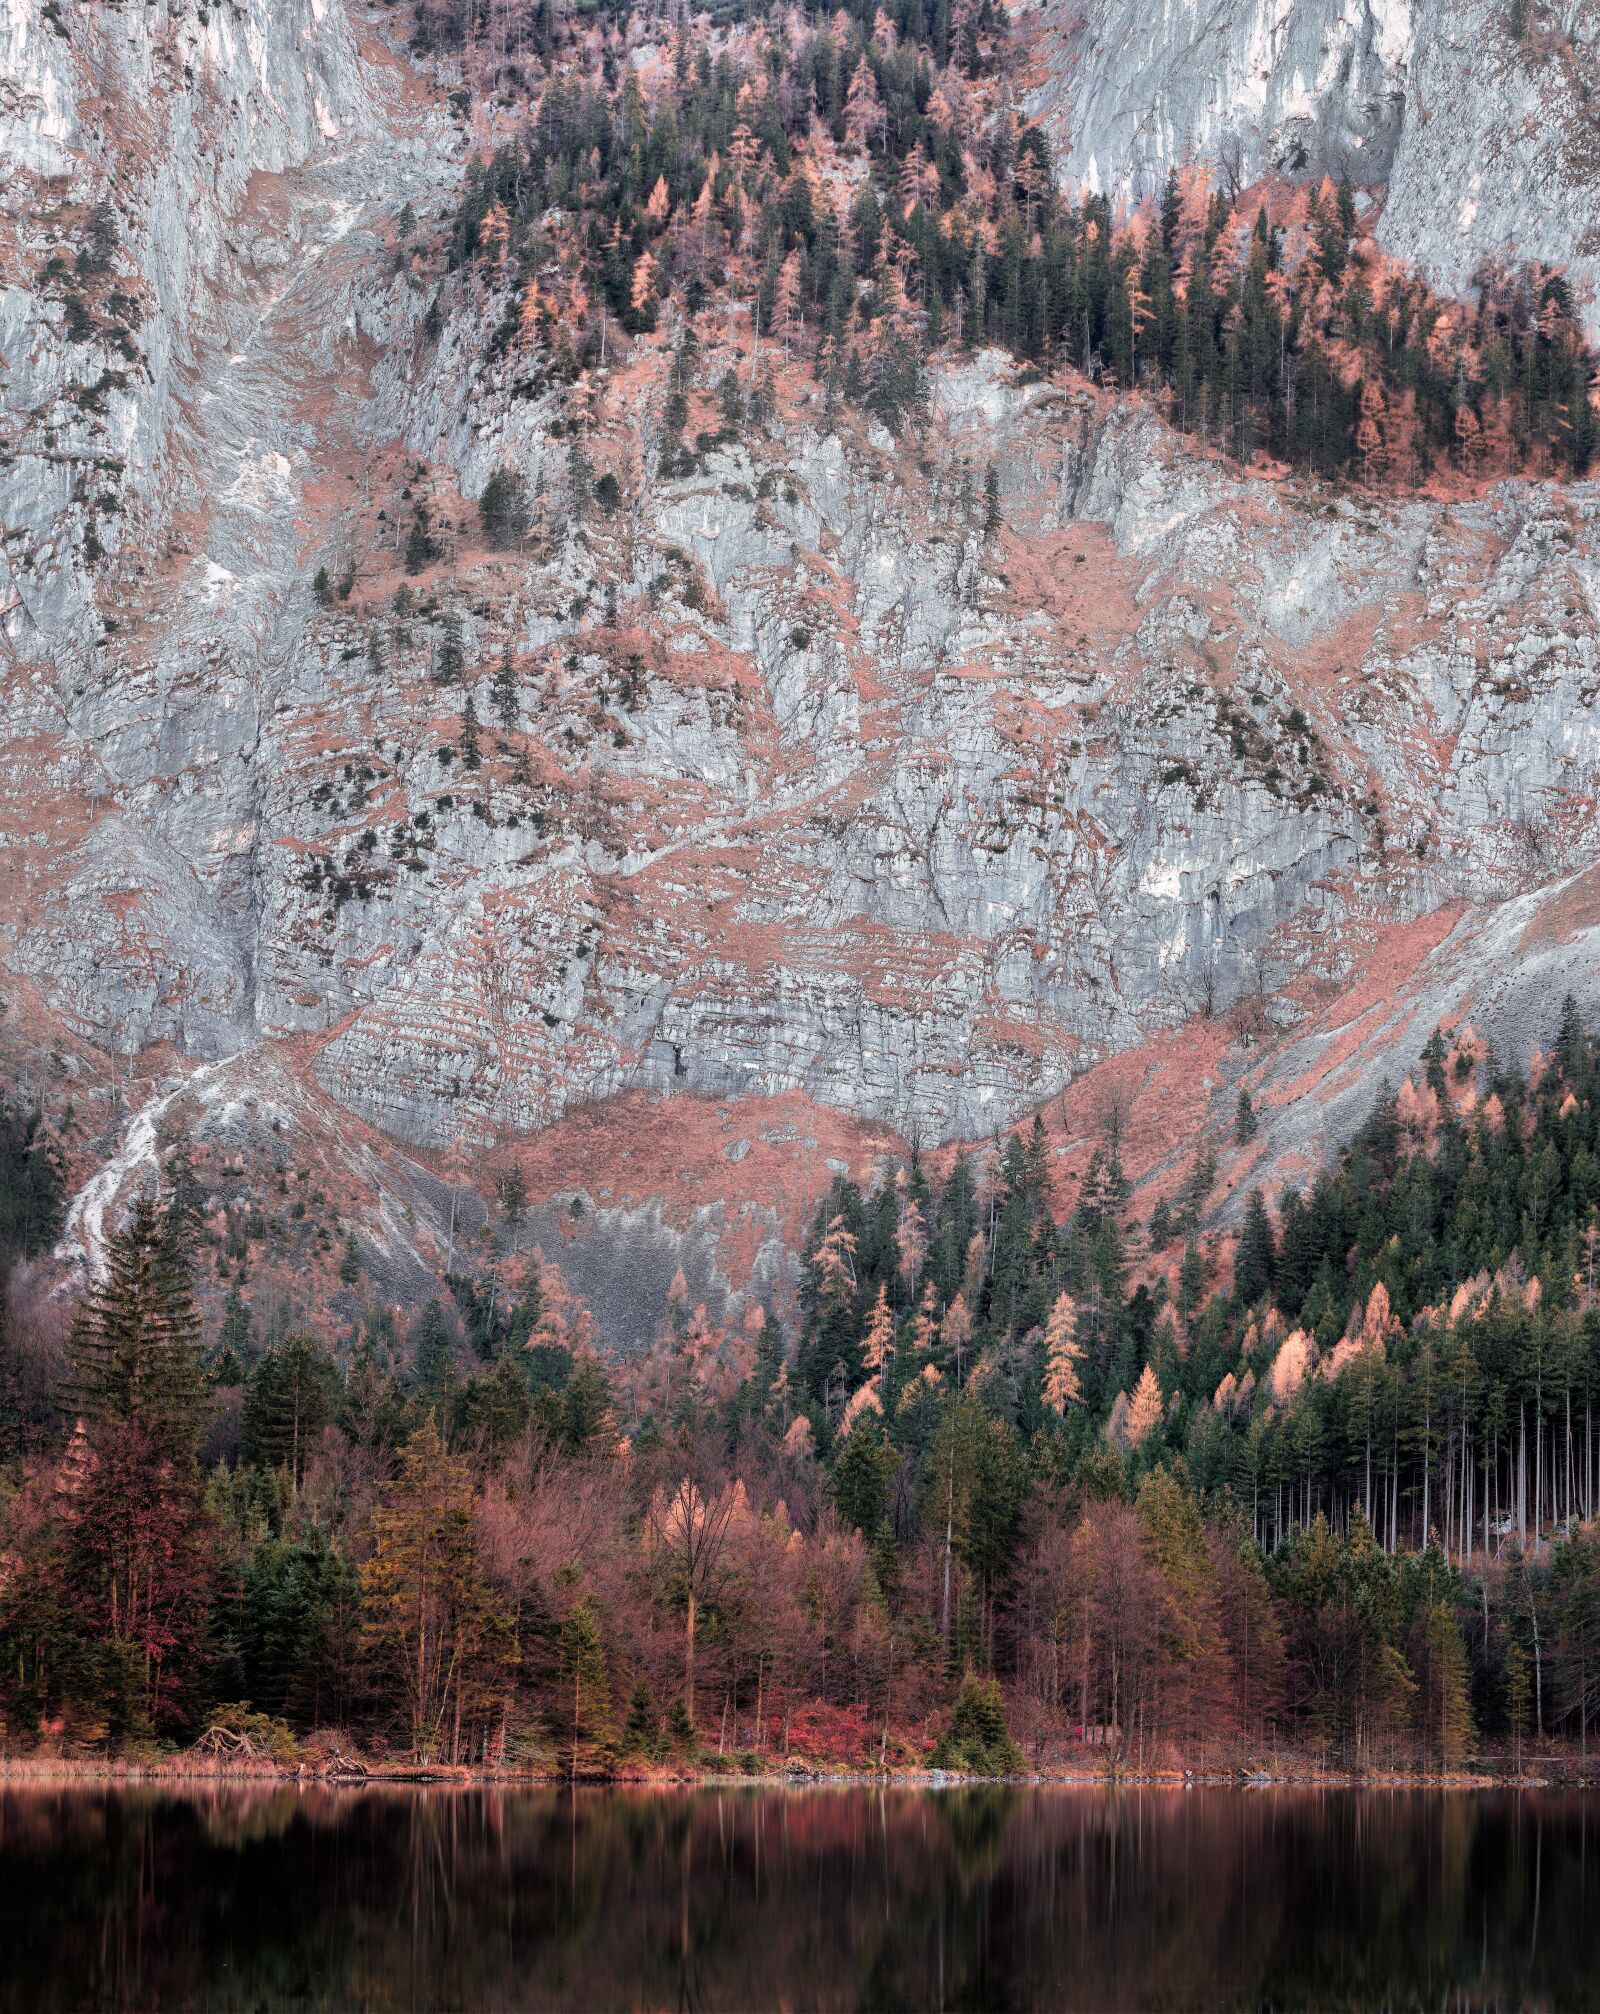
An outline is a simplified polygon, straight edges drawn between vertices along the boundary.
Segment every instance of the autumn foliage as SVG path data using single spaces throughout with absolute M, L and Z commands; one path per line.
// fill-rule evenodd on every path
M 552 1257 L 512 1245 L 454 1270 L 403 1332 L 378 1308 L 338 1350 L 281 1317 L 264 1337 L 237 1292 L 210 1334 L 191 1290 L 199 1177 L 176 1159 L 165 1198 L 133 1207 L 77 1317 L 59 1381 L 9 1414 L 0 1520 L 0 1700 L 8 1741 L 90 1750 L 265 1728 L 275 1756 L 309 1740 L 427 1762 L 588 1774 L 694 1766 L 1009 1769 L 1302 1760 L 1457 1767 L 1489 1746 L 1586 1739 L 1599 1701 L 1600 1053 L 1569 1002 L 1550 1048 L 1522 1071 L 1499 1064 L 1468 1031 L 1435 1040 L 1308 1191 L 1248 1197 L 1236 1231 L 1205 1228 L 1214 1146 L 1200 1140 L 1183 1195 L 1138 1221 L 1113 1119 L 1062 1214 L 1053 1139 L 1040 1121 L 981 1151 L 883 1166 L 866 1186 L 838 1177 L 803 1243 L 797 1301 L 737 1309 L 675 1277 L 655 1339 L 622 1361 Z M 8 1382 L 39 1363 L 12 1305 L 0 1338 Z
M 998 10 L 932 11 L 907 1 L 885 8 L 719 14 L 719 30 L 683 21 L 670 39 L 633 18 L 549 16 L 518 58 L 480 46 L 479 88 L 513 108 L 497 145 L 476 158 L 444 252 L 448 266 L 507 294 L 503 334 L 564 379 L 603 361 L 631 337 L 746 318 L 754 409 L 771 402 L 757 365 L 765 342 L 787 367 L 803 360 L 832 403 L 850 399 L 898 431 L 923 410 L 923 360 L 944 345 L 998 344 L 1033 366 L 1070 368 L 1108 386 L 1146 392 L 1176 425 L 1235 454 L 1393 490 L 1441 477 L 1474 482 L 1513 471 L 1582 475 L 1594 454 L 1593 363 L 1564 275 L 1549 266 L 1481 270 L 1467 300 L 1446 299 L 1375 244 L 1355 190 L 1324 179 L 1224 188 L 1200 161 L 1173 169 L 1161 198 L 1117 214 L 1104 197 L 1062 191 L 1044 127 L 1017 116 L 1024 91 Z

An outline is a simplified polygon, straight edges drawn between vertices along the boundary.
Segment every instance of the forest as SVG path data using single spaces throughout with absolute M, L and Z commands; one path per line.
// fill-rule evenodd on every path
M 1585 1757 L 1600 1684 L 1600 1532 L 1595 1503 L 1600 1344 L 1600 1046 L 1568 1000 L 1546 1050 L 1514 1065 L 1464 1028 L 1439 1035 L 1306 1191 L 1250 1192 L 1235 1229 L 1216 1228 L 1217 1137 L 1193 1140 L 1181 1187 L 1135 1215 L 1113 1108 L 1081 1181 L 1060 1176 L 1038 1121 L 982 1149 L 885 1163 L 865 1189 L 839 1178 L 815 1212 L 797 1301 L 719 1323 L 676 1282 L 655 1342 L 624 1359 L 541 1250 L 520 1248 L 521 1183 L 502 1179 L 496 1238 L 402 1326 L 376 1305 L 353 1334 L 323 1335 L 247 1298 L 240 1265 L 212 1322 L 198 1314 L 197 1271 L 228 1265 L 207 1234 L 207 1189 L 182 1144 L 115 1234 L 56 1362 L 26 1296 L 11 1292 L 0 1350 L 0 1716 L 11 1748 L 151 1754 L 200 1739 L 290 1758 L 338 1751 L 588 1775 L 717 1764 L 971 1769 L 1204 1766 L 1519 1767 L 1527 1744 Z M 59 1145 L 48 1114 L 9 1112 L 3 1130 L 6 1258 L 19 1282 L 60 1221 Z M 1260 1116 L 1241 1090 L 1231 1133 L 1247 1149 Z
M 666 329 L 680 347 L 743 316 L 756 418 L 771 406 L 771 373 L 813 372 L 832 411 L 846 401 L 901 433 L 924 415 L 930 352 L 998 344 L 1035 372 L 1067 368 L 1112 388 L 1143 391 L 1176 427 L 1234 455 L 1388 490 L 1518 471 L 1583 475 L 1594 456 L 1593 358 L 1559 269 L 1483 269 L 1468 301 L 1445 299 L 1377 246 L 1357 190 L 1290 173 L 1247 189 L 1197 163 L 1172 170 L 1161 198 L 1120 213 L 1103 196 L 1062 194 L 1044 128 L 1016 114 L 1025 91 L 1000 13 L 974 0 L 764 11 L 739 6 L 670 30 L 602 9 L 572 14 L 503 0 L 480 8 L 438 5 L 420 10 L 420 42 L 468 57 L 463 99 L 495 107 L 494 144 L 481 146 L 444 240 L 428 245 L 408 218 L 398 260 L 437 289 L 428 324 L 435 334 L 462 284 L 493 289 L 505 308 L 490 354 L 518 358 L 535 384 L 618 359 L 630 339 Z

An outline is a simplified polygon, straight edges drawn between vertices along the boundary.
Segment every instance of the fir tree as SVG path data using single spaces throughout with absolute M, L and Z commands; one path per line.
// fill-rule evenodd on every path
M 619 1752 L 625 1756 L 637 1756 L 646 1760 L 659 1760 L 665 1754 L 665 1743 L 660 1720 L 648 1682 L 642 1677 L 636 1681 L 630 1696 L 628 1713 L 619 1743 Z
M 494 715 L 503 729 L 509 732 L 517 728 L 519 716 L 519 695 L 511 640 L 508 636 L 502 656 L 497 665 L 491 680 L 491 703 Z
M 502 464 L 490 475 L 479 501 L 480 520 L 490 545 L 503 549 L 518 547 L 527 533 L 529 521 L 529 508 L 526 487 L 521 477 L 507 465 Z
M 245 1461 L 286 1468 L 292 1490 L 298 1491 L 309 1455 L 322 1428 L 332 1422 L 338 1411 L 341 1379 L 331 1355 L 313 1337 L 297 1331 L 264 1351 L 248 1381 L 241 1421 L 241 1454 Z
M 469 690 L 466 697 L 461 718 L 460 741 L 463 765 L 467 770 L 474 771 L 481 767 L 482 758 L 479 722 L 473 696 Z
M 884 1436 L 880 1417 L 870 1409 L 863 1412 L 839 1442 L 831 1480 L 834 1500 L 844 1525 L 868 1536 L 876 1532 L 887 1507 L 891 1485 L 900 1461 Z
M 1532 1694 L 1526 1656 L 1520 1645 L 1514 1639 L 1508 1644 L 1502 1668 L 1502 1692 L 1506 1721 L 1513 1738 L 1513 1769 L 1519 1777 L 1522 1771 L 1522 1745 L 1528 1728 Z
M 450 611 L 443 617 L 433 672 L 434 682 L 442 687 L 461 683 L 465 665 L 465 652 L 461 617 Z
M 454 1356 L 449 1329 L 442 1306 L 437 1298 L 431 1297 L 424 1304 L 418 1318 L 414 1350 L 414 1375 L 419 1389 L 431 1396 L 437 1396 L 444 1388 L 451 1374 Z
M 85 1295 L 69 1346 L 72 1369 L 69 1392 L 72 1403 L 85 1419 L 137 1426 L 176 1459 L 192 1459 L 204 1411 L 200 1323 L 194 1307 L 187 1252 L 170 1219 L 149 1196 L 138 1200 L 126 1225 L 109 1240 L 104 1271 Z
M 1261 1189 L 1251 1188 L 1235 1255 L 1235 1295 L 1242 1305 L 1252 1304 L 1271 1290 L 1276 1272 L 1277 1254 L 1274 1234 Z

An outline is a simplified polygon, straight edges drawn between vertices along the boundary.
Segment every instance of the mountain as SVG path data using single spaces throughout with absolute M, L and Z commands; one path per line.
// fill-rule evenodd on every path
M 1524 0 L 1232 0 L 1147 7 L 1138 0 L 1051 0 L 1016 15 L 1034 65 L 1026 104 L 1057 140 L 1065 177 L 1129 200 L 1158 194 L 1169 168 L 1199 157 L 1248 182 L 1265 173 L 1348 175 L 1374 197 L 1379 242 L 1449 292 L 1465 293 L 1484 260 L 1544 259 L 1567 269 L 1593 306 L 1600 211 L 1595 80 L 1600 61 L 1600 18 L 1581 0 L 1546 5 Z
M 1101 194 L 1128 272 L 1178 168 L 1195 229 L 1242 286 L 1262 202 L 1311 274 L 1344 177 L 1331 317 L 1351 273 L 1468 302 L 1490 261 L 1531 318 L 1511 357 L 1568 356 L 1595 319 L 1594 23 L 1583 6 L 1246 4 L 958 9 L 925 145 L 898 157 L 882 104 L 911 34 L 893 25 L 858 147 L 748 61 L 743 9 L 696 33 L 729 66 L 726 156 L 644 180 L 608 248 L 593 220 L 658 142 L 647 109 L 700 86 L 666 16 L 303 0 L 75 7 L 7 0 L 0 12 L 1 953 L 9 1074 L 62 1122 L 75 1193 L 62 1250 L 93 1259 L 116 1205 L 178 1134 L 194 1138 L 229 1224 L 314 1192 L 319 1238 L 277 1249 L 337 1304 L 332 1234 L 352 1224 L 374 1283 L 406 1300 L 479 1234 L 498 1173 L 525 1172 L 533 1223 L 620 1341 L 649 1331 L 678 1264 L 714 1303 L 785 1292 L 793 1250 L 829 1176 L 993 1136 L 1042 1110 L 1064 1180 L 1118 1111 L 1145 1206 L 1177 1186 L 1207 1130 L 1224 1145 L 1241 1083 L 1264 1120 L 1217 1193 L 1309 1166 L 1443 1023 L 1470 1018 L 1509 1052 L 1547 1040 L 1562 991 L 1600 998 L 1595 488 L 1555 431 L 1429 448 L 1428 381 L 1348 336 L 1325 381 L 1375 432 L 1346 473 L 1314 474 L 1263 441 L 1191 424 L 1134 355 L 1036 356 L 991 328 L 928 330 L 903 412 L 884 373 L 921 300 L 868 261 L 849 345 L 868 390 L 840 389 L 756 217 L 802 183 L 834 209 L 862 268 L 861 188 L 874 177 L 964 230 L 992 263 L 1049 207 L 1020 164 L 1045 160 L 1064 199 Z M 560 201 L 532 211 L 518 178 L 592 118 L 599 80 L 640 132 L 633 166 L 609 135 Z M 1526 418 L 1467 304 L 1427 327 L 1487 357 L 1481 409 Z M 774 27 L 802 65 L 810 16 Z

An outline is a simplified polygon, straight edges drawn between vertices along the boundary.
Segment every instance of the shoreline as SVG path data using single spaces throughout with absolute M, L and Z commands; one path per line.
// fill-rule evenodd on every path
M 1600 1791 L 1600 1759 L 1539 1757 L 1517 1774 L 1486 1769 L 1347 1770 L 1306 1764 L 1232 1768 L 1050 1769 L 990 1777 L 920 1768 L 878 1770 L 811 1767 L 799 1762 L 754 1773 L 712 1765 L 572 1777 L 563 1771 L 397 1763 L 366 1767 L 294 1765 L 181 1753 L 163 1758 L 0 1756 L 0 1789 L 120 1788 L 138 1786 L 233 1790 L 308 1787 L 351 1792 L 376 1789 L 487 1790 L 579 1788 L 592 1791 L 655 1792 L 712 1789 L 888 1789 L 937 1791 L 979 1787 L 1115 1791 L 1128 1789 L 1343 1790 L 1419 1790 L 1564 1789 Z

